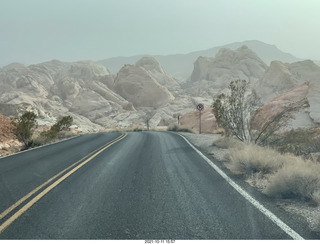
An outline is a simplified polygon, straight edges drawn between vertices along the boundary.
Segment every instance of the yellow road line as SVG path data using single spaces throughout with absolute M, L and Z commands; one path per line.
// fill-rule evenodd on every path
M 87 159 L 64 175 L 44 190 L 32 199 L 18 211 L 0 226 L 0 234 L 13 222 L 18 218 L 34 204 L 50 191 L 52 189 L 80 168 L 86 164 L 94 158 L 112 145 L 126 137 L 127 134 L 122 134 L 121 136 L 109 143 L 105 145 L 94 151 L 75 163 L 59 173 L 35 189 L 19 200 L 14 204 L 2 213 L 1 214 L 1 219 L 5 216 L 18 206 L 36 192 L 40 189 L 46 185 L 77 164 L 84 159 L 87 158 Z
M 31 196 L 42 188 L 47 185 L 62 174 L 70 169 L 93 154 L 102 148 L 116 140 L 120 138 L 125 134 L 122 134 L 121 136 L 117 138 L 112 141 L 105 144 L 87 155 L 70 166 L 60 172 L 48 180 L 20 199 L 15 203 L 7 209 L 0 214 L 0 220 L 2 219 L 8 214 L 16 208 Z

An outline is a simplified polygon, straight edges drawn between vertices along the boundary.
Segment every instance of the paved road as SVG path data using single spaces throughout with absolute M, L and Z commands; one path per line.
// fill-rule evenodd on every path
M 0 214 L 30 192 L 50 179 L 52 180 L 6 215 L 0 221 L 0 239 L 174 239 L 292 239 L 282 229 L 263 214 L 236 191 L 195 151 L 179 135 L 165 132 L 134 132 L 122 137 L 120 133 L 85 135 L 63 142 L 16 155 L 0 159 Z M 318 238 L 312 235 L 306 238 Z

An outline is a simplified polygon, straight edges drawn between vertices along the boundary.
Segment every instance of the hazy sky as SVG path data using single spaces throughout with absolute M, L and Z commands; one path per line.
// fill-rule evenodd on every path
M 320 0 L 0 0 L 0 67 L 13 62 L 28 64 L 58 59 L 62 61 L 95 60 L 118 56 L 130 56 L 140 54 L 166 54 L 187 53 L 240 41 L 251 40 L 258 40 L 275 45 L 282 50 L 298 57 L 320 60 Z

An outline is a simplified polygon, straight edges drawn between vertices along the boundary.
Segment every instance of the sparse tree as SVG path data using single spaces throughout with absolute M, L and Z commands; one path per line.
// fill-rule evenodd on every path
M 47 140 L 52 140 L 56 139 L 56 138 L 59 133 L 60 132 L 64 130 L 68 130 L 71 125 L 72 125 L 73 119 L 71 116 L 65 116 L 56 123 L 53 125 L 52 125 L 50 129 L 41 133 L 42 138 L 43 137 Z
M 148 111 L 147 111 L 144 117 L 144 118 L 147 128 L 148 132 L 150 129 L 150 120 L 152 119 L 156 112 L 155 110 L 150 110 Z
M 248 82 L 244 80 L 235 80 L 230 83 L 229 88 L 229 93 L 227 94 L 222 93 L 215 99 L 212 106 L 214 115 L 215 115 L 217 122 L 225 131 L 227 136 L 233 136 L 242 141 L 246 141 L 261 144 L 266 144 L 271 136 L 282 127 L 283 127 L 292 116 L 294 111 L 297 111 L 308 104 L 306 99 L 288 104 L 283 110 L 267 119 L 262 125 L 258 127 L 254 125 L 255 118 L 259 113 L 259 109 L 261 105 L 260 99 L 254 90 L 250 91 Z
M 24 145 L 26 149 L 32 146 L 32 137 L 34 130 L 37 126 L 37 122 L 36 120 L 37 116 L 34 112 L 28 111 L 27 111 L 17 119 L 13 123 L 15 127 L 14 131 L 13 131 L 18 140 L 22 142 Z
M 249 83 L 244 80 L 236 80 L 231 82 L 229 86 L 230 94 L 226 94 L 222 93 L 214 100 L 213 105 L 213 112 L 216 118 L 218 124 L 224 129 L 227 136 L 234 136 L 241 141 L 247 141 L 251 142 L 253 138 L 252 132 L 251 117 L 252 113 L 260 106 L 260 100 L 255 91 L 248 92 Z
M 70 116 L 66 116 L 64 117 L 57 122 L 57 124 L 56 124 L 59 130 L 60 131 L 64 130 L 68 130 L 70 126 L 71 126 L 73 122 L 73 118 Z

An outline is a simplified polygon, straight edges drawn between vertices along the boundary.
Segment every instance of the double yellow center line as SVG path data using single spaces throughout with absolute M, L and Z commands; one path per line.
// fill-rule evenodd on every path
M 34 204 L 38 201 L 51 190 L 68 177 L 101 153 L 112 145 L 125 138 L 128 134 L 123 134 L 112 141 L 107 143 L 99 148 L 95 150 L 81 159 L 60 172 L 36 188 L 23 197 L 3 212 L 0 215 L 0 221 L 20 205 L 41 189 L 53 182 L 53 183 L 33 198 L 14 214 L 3 223 L 0 227 L 0 234 L 11 224 L 25 212 Z M 63 173 L 68 172 L 65 174 Z

